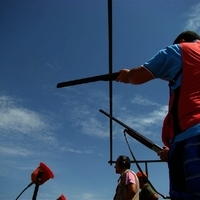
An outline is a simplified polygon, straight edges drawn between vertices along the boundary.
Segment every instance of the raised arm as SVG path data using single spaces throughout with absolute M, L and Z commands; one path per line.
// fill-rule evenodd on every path
M 118 77 L 116 79 L 117 82 L 129 83 L 134 84 L 142 84 L 155 78 L 153 74 L 148 70 L 142 66 L 140 66 L 135 68 L 128 70 L 130 69 L 123 69 L 119 71 L 120 73 Z

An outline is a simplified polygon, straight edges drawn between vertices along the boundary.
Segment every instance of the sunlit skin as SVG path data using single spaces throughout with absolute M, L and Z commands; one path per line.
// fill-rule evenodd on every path
M 154 78 L 153 74 L 143 67 L 141 66 L 135 68 L 128 70 L 130 69 L 123 69 L 119 71 L 120 73 L 118 77 L 116 79 L 117 82 L 129 83 L 134 84 L 142 84 L 153 79 L 154 79 Z

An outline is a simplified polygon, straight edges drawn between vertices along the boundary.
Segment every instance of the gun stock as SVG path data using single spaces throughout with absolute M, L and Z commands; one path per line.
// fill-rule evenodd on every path
M 114 117 L 110 115 L 104 111 L 100 109 L 99 111 L 113 120 L 125 128 L 125 130 L 124 131 L 130 135 L 132 137 L 144 145 L 157 153 L 162 150 L 162 147 L 161 147 L 141 134 L 125 124 L 119 120 Z
M 57 88 L 59 88 L 71 86 L 82 84 L 93 82 L 100 81 L 111 81 L 116 80 L 117 76 L 121 73 L 118 72 L 114 72 L 116 73 L 107 74 L 96 76 L 89 77 L 85 78 L 79 79 L 63 82 L 61 82 L 57 84 Z

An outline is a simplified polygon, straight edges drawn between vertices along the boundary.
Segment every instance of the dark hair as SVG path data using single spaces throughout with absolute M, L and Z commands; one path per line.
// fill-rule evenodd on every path
M 196 32 L 192 31 L 185 31 L 183 32 L 179 35 L 178 36 L 174 41 L 173 44 L 179 44 L 182 39 L 186 42 L 192 42 L 197 39 L 200 39 L 200 37 Z
M 127 156 L 122 155 L 120 156 L 119 156 L 117 160 L 118 160 L 119 164 L 121 169 L 130 169 L 131 163 L 130 158 Z

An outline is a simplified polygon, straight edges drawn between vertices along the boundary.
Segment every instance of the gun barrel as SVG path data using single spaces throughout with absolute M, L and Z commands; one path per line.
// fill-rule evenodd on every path
M 152 141 L 140 134 L 135 134 L 137 133 L 130 131 L 132 130 L 126 129 L 123 131 L 129 134 L 129 135 L 144 145 L 157 153 L 161 151 L 162 149 L 163 148 L 158 145 L 152 142 Z
M 162 150 L 162 147 L 161 147 L 141 134 L 125 124 L 119 120 L 107 113 L 101 109 L 99 111 L 113 120 L 124 127 L 125 129 L 124 131 L 130 135 L 132 137 L 147 147 L 153 150 L 157 153 Z
M 84 78 L 73 80 L 68 81 L 64 82 L 61 82 L 57 84 L 57 88 L 59 88 L 71 86 L 82 84 L 93 82 L 100 81 L 112 81 L 116 80 L 117 76 L 121 73 L 119 72 L 114 72 L 116 73 L 107 74 L 96 76 L 95 76 Z

